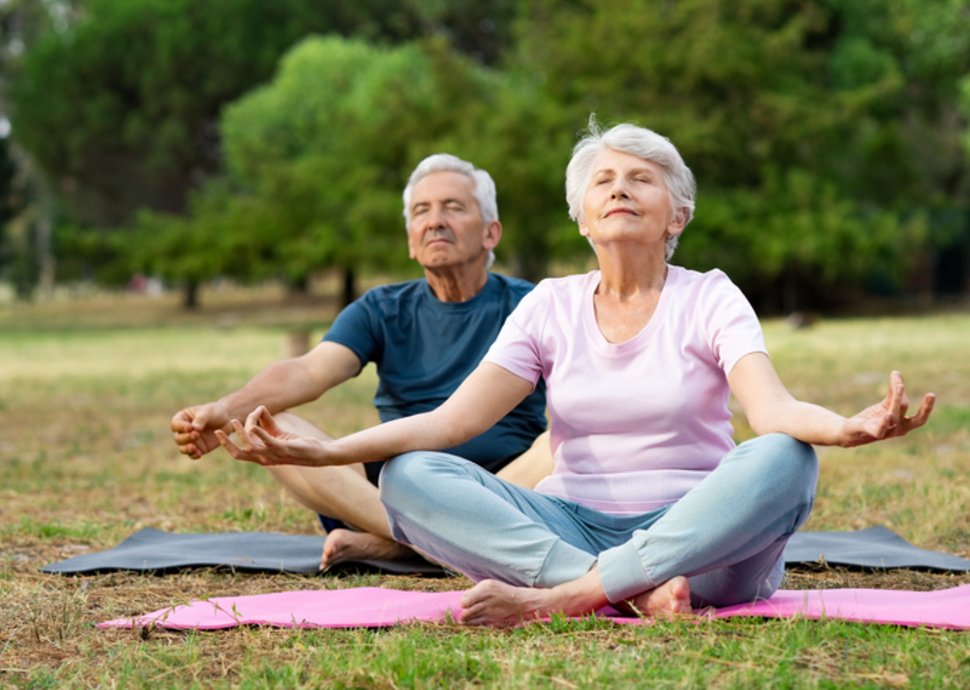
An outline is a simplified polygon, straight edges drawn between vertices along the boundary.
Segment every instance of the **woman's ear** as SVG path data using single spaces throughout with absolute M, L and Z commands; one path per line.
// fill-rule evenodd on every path
M 673 216 L 671 221 L 668 225 L 666 230 L 668 235 L 672 236 L 676 236 L 682 233 L 687 223 L 689 212 L 687 208 L 683 207 L 674 210 Z

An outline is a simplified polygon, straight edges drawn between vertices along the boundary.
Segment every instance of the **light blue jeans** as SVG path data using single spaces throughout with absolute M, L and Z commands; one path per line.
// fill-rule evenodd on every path
M 602 583 L 611 604 L 623 601 L 681 575 L 689 577 L 693 606 L 720 606 L 770 597 L 781 583 L 784 568 L 783 551 L 787 540 L 809 516 L 815 493 L 819 465 L 812 447 L 780 433 L 749 440 L 728 453 L 713 472 L 675 503 L 650 513 L 618 517 L 510 484 L 466 460 L 440 452 L 415 452 L 398 456 L 384 466 L 380 481 L 381 499 L 387 511 L 394 539 L 411 545 L 477 581 L 490 578 L 516 585 L 551 587 L 580 577 L 597 564 Z

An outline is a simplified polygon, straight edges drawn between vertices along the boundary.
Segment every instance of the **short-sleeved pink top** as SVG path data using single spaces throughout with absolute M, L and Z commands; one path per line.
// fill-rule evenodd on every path
M 727 375 L 743 355 L 766 351 L 758 317 L 741 291 L 719 270 L 701 273 L 671 265 L 654 315 L 638 335 L 620 344 L 608 343 L 596 323 L 593 298 L 600 281 L 600 271 L 542 281 L 513 311 L 485 359 L 535 384 L 541 375 L 546 380 L 555 470 L 536 487 L 539 492 L 569 499 L 594 509 L 615 514 L 645 513 L 677 500 L 705 477 L 734 446 L 728 401 Z

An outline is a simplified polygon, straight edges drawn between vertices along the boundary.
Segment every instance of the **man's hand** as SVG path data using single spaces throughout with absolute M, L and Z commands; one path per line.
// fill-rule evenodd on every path
M 264 406 L 260 406 L 247 417 L 245 425 L 236 419 L 231 420 L 230 424 L 238 439 L 238 444 L 229 438 L 228 432 L 219 429 L 215 433 L 218 442 L 236 459 L 267 466 L 284 465 L 317 466 L 328 465 L 327 445 L 333 442 L 307 437 L 301 437 L 281 429 Z
M 839 442 L 841 447 L 852 447 L 890 438 L 903 436 L 911 431 L 924 425 L 932 412 L 936 399 L 933 393 L 925 394 L 916 413 L 910 417 L 905 416 L 909 406 L 902 376 L 898 371 L 893 371 L 890 376 L 889 389 L 885 398 L 880 402 L 867 408 L 845 421 Z
M 216 402 L 189 407 L 177 412 L 171 419 L 170 426 L 175 443 L 181 453 L 186 455 L 193 459 L 197 459 L 219 447 L 219 441 L 214 433 L 218 430 L 231 431 L 229 415 L 224 405 Z

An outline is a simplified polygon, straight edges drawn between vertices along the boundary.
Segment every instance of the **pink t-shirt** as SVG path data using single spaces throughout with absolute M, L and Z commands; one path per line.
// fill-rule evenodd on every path
M 600 272 L 541 281 L 508 318 L 486 359 L 535 384 L 542 375 L 546 380 L 555 470 L 535 488 L 542 493 L 558 496 L 613 515 L 649 512 L 677 500 L 705 477 L 734 446 L 728 406 L 729 391 L 726 376 L 741 357 L 752 352 L 766 352 L 761 327 L 750 303 L 722 271 L 714 270 L 704 274 L 671 265 L 654 315 L 638 335 L 620 344 L 609 343 L 601 333 L 594 317 L 593 295 L 600 282 Z

